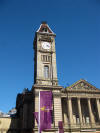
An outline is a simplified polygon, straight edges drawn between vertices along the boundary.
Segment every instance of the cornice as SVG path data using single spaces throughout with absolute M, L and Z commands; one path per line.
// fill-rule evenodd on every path
M 33 89 L 42 89 L 40 90 L 44 89 L 42 90 L 49 90 L 47 89 L 52 90 L 60 90 L 64 87 L 60 86 L 56 86 L 48 85 L 38 85 L 34 84 L 32 88 Z
M 67 88 L 66 93 L 74 92 L 73 93 L 79 92 L 80 93 L 99 93 L 100 95 L 100 90 L 90 90 L 86 89 L 88 90 L 84 89 L 68 89 Z
M 43 53 L 49 53 L 51 54 L 56 53 L 52 50 L 53 51 L 47 50 L 40 50 L 40 49 L 36 51 Z
M 41 34 L 39 35 L 45 35 L 52 36 L 56 37 L 56 34 L 50 33 L 37 32 L 36 33 L 37 35 Z

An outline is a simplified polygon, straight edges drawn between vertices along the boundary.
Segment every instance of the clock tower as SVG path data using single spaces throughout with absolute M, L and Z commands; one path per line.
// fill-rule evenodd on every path
M 56 62 L 56 58 L 55 41 L 55 36 L 56 36 L 52 30 L 50 28 L 46 22 L 42 22 L 42 23 L 37 31 L 36 30 L 34 41 L 33 43 L 34 47 L 34 84 L 39 85 L 51 85 L 55 86 L 58 85 L 57 73 Z
M 54 33 L 50 28 L 46 22 L 42 22 L 38 30 L 36 31 L 34 41 L 33 43 L 34 47 L 34 84 L 32 89 L 34 96 L 34 112 L 38 112 L 39 108 L 39 92 L 42 91 L 52 91 L 53 97 L 52 115 L 52 130 L 56 130 L 56 127 L 58 130 L 58 121 L 61 121 L 62 119 L 61 101 L 61 91 L 62 87 L 58 85 L 57 73 L 56 62 L 56 54 L 55 43 L 55 39 L 56 35 Z M 34 126 L 35 125 L 34 127 L 37 128 L 37 124 L 35 120 Z

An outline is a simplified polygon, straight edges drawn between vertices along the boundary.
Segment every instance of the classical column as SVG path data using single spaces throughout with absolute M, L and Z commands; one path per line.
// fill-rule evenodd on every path
M 100 123 L 100 106 L 99 99 L 96 99 L 97 110 L 98 114 L 99 121 Z
M 72 107 L 72 103 L 71 98 L 68 98 L 68 102 L 67 100 L 68 106 L 68 110 L 69 122 L 71 126 L 73 124 L 73 120 Z
M 94 121 L 94 119 L 91 106 L 90 99 L 89 97 L 88 100 L 88 105 L 89 113 L 91 124 L 92 124 L 96 123 Z
M 81 107 L 80 98 L 77 98 L 78 108 L 79 116 L 80 122 L 81 125 L 82 123 L 82 114 Z

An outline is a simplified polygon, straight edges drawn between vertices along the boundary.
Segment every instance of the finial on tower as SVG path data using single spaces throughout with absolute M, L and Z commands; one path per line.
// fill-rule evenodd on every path
M 42 21 L 41 24 L 47 24 L 47 21 Z

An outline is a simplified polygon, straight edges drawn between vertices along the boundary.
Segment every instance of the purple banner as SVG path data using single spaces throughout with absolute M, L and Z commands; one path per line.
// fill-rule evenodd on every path
M 59 133 L 64 133 L 63 124 L 63 122 L 61 121 L 58 122 Z
M 52 103 L 52 92 L 50 91 L 40 91 L 40 129 L 41 131 L 45 129 L 50 129 L 51 128 L 51 124 L 52 120 L 51 121 L 52 115 L 51 117 Z

